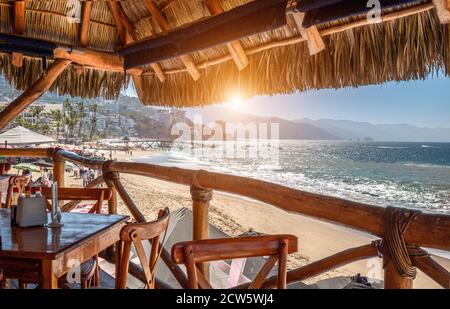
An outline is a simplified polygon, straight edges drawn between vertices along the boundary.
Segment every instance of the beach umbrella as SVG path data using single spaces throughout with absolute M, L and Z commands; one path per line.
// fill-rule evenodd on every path
M 31 171 L 32 172 L 40 172 L 40 169 L 36 166 L 34 164 L 28 163 L 19 163 L 21 164 L 14 165 L 13 168 L 17 170 L 25 170 L 27 169 Z
M 47 168 L 52 168 L 53 166 L 53 164 L 41 159 L 40 160 L 33 162 L 30 163 L 34 165 L 35 165 L 35 166 Z

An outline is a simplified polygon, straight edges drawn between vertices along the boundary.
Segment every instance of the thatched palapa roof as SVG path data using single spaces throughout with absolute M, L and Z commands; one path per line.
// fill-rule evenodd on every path
M 382 5 L 384 22 L 368 24 L 366 11 L 361 11 L 348 0 L 310 0 L 286 1 L 288 5 L 285 25 L 269 31 L 254 34 L 226 44 L 215 44 L 206 48 L 179 55 L 179 50 L 173 50 L 173 55 L 155 63 L 145 63 L 129 71 L 98 68 L 93 64 L 72 62 L 58 78 L 50 89 L 59 93 L 91 98 L 100 96 L 109 99 L 116 98 L 132 77 L 139 88 L 140 99 L 147 105 L 197 106 L 226 101 L 237 91 L 242 96 L 285 94 L 313 89 L 352 87 L 396 81 L 426 78 L 430 74 L 450 74 L 450 30 L 448 24 L 441 24 L 431 1 L 411 0 L 381 1 Z M 217 18 L 220 14 L 211 9 L 211 1 L 227 12 L 251 3 L 271 0 L 150 0 L 117 1 L 93 1 L 86 23 L 83 5 L 75 1 L 57 0 L 35 1 L 18 1 L 24 3 L 25 20 L 22 35 L 15 25 L 16 4 L 11 1 L 0 0 L 0 33 L 17 35 L 55 44 L 35 51 L 23 47 L 12 51 L 14 45 L 2 48 L 0 38 L 0 71 L 14 87 L 25 91 L 39 77 L 53 60 L 64 50 L 72 59 L 79 50 L 97 51 L 122 61 L 127 65 L 128 50 L 139 47 L 142 40 L 150 40 L 151 49 L 148 53 L 152 57 L 161 56 L 164 47 L 158 46 L 168 40 L 168 34 L 185 30 L 201 22 Z M 326 47 L 313 56 L 305 29 L 316 28 Z M 19 52 L 24 57 L 18 65 L 14 64 L 12 52 Z M 288 10 L 299 3 L 304 4 L 305 16 L 296 9 Z M 87 25 L 86 36 L 80 35 L 83 23 Z M 80 22 L 67 17 L 73 15 L 80 17 Z M 299 27 L 298 19 L 301 15 L 304 28 Z M 160 43 L 156 44 L 155 38 L 163 38 Z M 232 54 L 242 52 L 240 58 Z M 50 52 L 44 59 L 43 52 Z M 171 46 L 179 47 L 175 41 Z

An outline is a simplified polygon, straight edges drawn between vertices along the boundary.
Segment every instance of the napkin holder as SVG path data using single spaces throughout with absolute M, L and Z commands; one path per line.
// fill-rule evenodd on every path
M 46 224 L 48 219 L 47 213 L 46 202 L 45 198 L 41 197 L 19 197 L 18 202 L 17 212 L 16 219 L 16 224 L 21 227 L 27 227 L 42 226 Z

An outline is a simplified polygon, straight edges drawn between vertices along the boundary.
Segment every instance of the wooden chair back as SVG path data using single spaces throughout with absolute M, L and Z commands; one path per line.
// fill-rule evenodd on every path
M 101 213 L 102 206 L 104 201 L 108 201 L 112 197 L 112 193 L 111 189 L 107 188 L 58 188 L 58 199 L 66 201 L 96 201 L 94 205 L 90 208 L 89 213 Z M 51 188 L 43 187 L 41 189 L 42 194 L 47 200 L 51 200 Z M 69 207 L 62 207 L 64 212 L 73 210 Z M 51 209 L 51 204 L 47 201 L 49 209 Z M 73 208 L 77 206 L 74 204 Z
M 259 289 L 274 266 L 278 261 L 278 289 L 286 289 L 286 267 L 288 254 L 297 252 L 298 248 L 298 242 L 297 237 L 290 235 L 266 235 L 264 236 L 219 239 L 211 239 L 195 241 L 182 242 L 175 244 L 172 248 L 172 258 L 175 263 L 185 265 L 187 270 L 189 288 L 194 289 L 208 289 L 212 288 L 205 276 L 201 273 L 195 263 L 242 258 L 259 257 L 268 256 L 267 260 L 249 287 L 249 289 Z
M 27 178 L 24 176 L 15 175 L 17 176 L 11 176 L 9 180 L 7 193 L 5 201 L 5 208 L 10 208 L 11 206 L 12 199 L 13 195 L 13 189 L 18 187 L 19 193 L 20 196 L 23 192 L 27 183 Z
M 2 174 L 6 174 L 11 168 L 11 164 L 9 163 L 0 163 L 0 175 Z
M 120 289 L 125 289 L 131 253 L 131 247 L 133 244 L 143 270 L 146 282 L 145 283 L 146 288 L 151 289 L 155 289 L 155 270 L 156 264 L 162 249 L 162 245 L 160 243 L 160 238 L 167 230 L 169 222 L 169 209 L 160 210 L 157 221 L 145 223 L 135 223 L 125 226 L 121 231 L 120 236 L 121 240 L 119 248 L 119 269 L 116 283 L 116 287 Z M 151 241 L 151 249 L 149 259 L 147 258 L 142 241 Z

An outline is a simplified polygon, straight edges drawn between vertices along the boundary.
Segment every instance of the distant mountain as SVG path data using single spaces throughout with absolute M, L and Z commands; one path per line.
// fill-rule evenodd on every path
M 319 140 L 335 140 L 339 138 L 332 134 L 311 124 L 303 123 L 296 123 L 285 119 L 260 117 L 248 114 L 239 113 L 233 110 L 221 107 L 212 107 L 214 108 L 205 109 L 198 113 L 197 111 L 192 111 L 187 114 L 193 119 L 195 115 L 200 115 L 204 124 L 207 124 L 213 122 L 224 122 L 237 124 L 240 123 L 246 125 L 250 123 L 254 123 L 258 125 L 262 123 L 267 123 L 269 128 L 271 123 L 279 123 L 279 139 L 296 139 Z
M 421 127 L 405 124 L 373 124 L 365 122 L 358 122 L 343 120 L 324 119 L 314 120 L 313 120 L 307 118 L 293 121 L 297 123 L 309 124 L 322 129 L 342 139 L 349 140 L 363 140 L 367 138 L 370 138 L 376 141 L 416 142 L 450 142 L 450 128 L 431 128 Z

